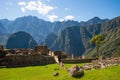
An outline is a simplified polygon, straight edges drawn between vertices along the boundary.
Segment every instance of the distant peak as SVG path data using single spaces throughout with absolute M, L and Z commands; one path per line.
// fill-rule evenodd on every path
M 93 20 L 102 20 L 98 17 L 93 17 L 93 18 L 88 21 Z

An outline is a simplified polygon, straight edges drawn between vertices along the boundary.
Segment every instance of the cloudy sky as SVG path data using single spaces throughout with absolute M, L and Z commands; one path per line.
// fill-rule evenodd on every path
M 6 18 L 10 20 L 13 20 L 18 17 L 27 16 L 29 15 L 36 16 L 47 21 L 59 21 L 68 20 L 85 21 L 96 16 L 97 16 L 101 18 L 109 18 L 109 19 L 113 18 L 117 16 L 120 16 L 120 0 L 0 0 L 0 19 L 2 19 Z

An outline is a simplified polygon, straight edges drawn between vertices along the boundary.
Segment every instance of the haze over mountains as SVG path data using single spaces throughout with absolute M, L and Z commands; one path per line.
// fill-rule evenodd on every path
M 118 56 L 120 53 L 120 35 L 119 37 L 120 31 L 120 17 L 117 17 L 111 20 L 105 19 L 101 19 L 97 17 L 95 17 L 85 22 L 81 21 L 83 22 L 71 21 L 71 20 L 60 22 L 61 21 L 51 22 L 45 21 L 34 16 L 23 16 L 25 17 L 20 17 L 14 20 L 15 21 L 10 21 L 6 19 L 1 19 L 0 22 L 0 36 L 3 36 L 3 32 L 5 37 L 6 36 L 10 36 L 9 35 L 19 31 L 23 31 L 28 33 L 36 40 L 37 44 L 42 45 L 46 45 L 52 50 L 61 50 L 66 52 L 71 55 L 73 53 L 78 56 L 80 56 L 83 54 L 87 55 L 87 56 L 91 57 L 95 55 L 95 51 L 94 46 L 89 43 L 89 41 L 91 38 L 93 36 L 100 33 L 106 35 L 106 42 L 102 47 L 103 50 L 100 50 L 101 54 L 105 55 L 106 56 Z M 2 38 L 4 37 L 0 37 L 0 39 L 4 40 L 5 42 L 0 42 L 2 45 L 6 46 L 7 41 L 7 40 L 9 37 Z

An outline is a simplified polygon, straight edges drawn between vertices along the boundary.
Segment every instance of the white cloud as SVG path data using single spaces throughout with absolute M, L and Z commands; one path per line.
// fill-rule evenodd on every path
M 71 15 L 68 15 L 66 16 L 62 19 L 58 20 L 61 22 L 67 20 L 73 20 L 75 17 Z
M 42 2 L 38 2 L 38 6 L 37 10 L 40 14 L 45 15 L 46 15 L 51 11 L 55 8 L 51 6 L 49 6 L 45 5 L 47 4 L 42 4 Z
M 26 2 L 19 2 L 18 5 L 26 5 Z
M 30 1 L 30 3 L 29 1 L 25 7 L 27 10 L 32 10 L 30 11 L 34 10 L 37 10 L 38 6 L 38 4 L 34 1 Z M 39 5 L 41 5 L 40 3 Z
M 46 15 L 51 11 L 55 9 L 55 7 L 47 5 L 41 1 L 32 1 L 25 3 L 26 2 L 21 2 L 20 4 L 20 2 L 17 4 L 23 7 L 24 7 L 24 11 L 27 10 L 36 11 L 40 14 L 42 15 Z
M 63 19 L 58 20 L 61 22 L 62 22 L 65 20 Z
M 48 15 L 47 17 L 52 23 L 57 17 L 58 19 L 58 16 L 53 14 L 54 15 Z
M 21 7 L 22 12 L 26 12 L 25 8 L 23 7 Z
M 66 15 L 64 19 L 67 20 L 73 20 L 75 17 L 71 15 L 68 15 L 67 17 Z

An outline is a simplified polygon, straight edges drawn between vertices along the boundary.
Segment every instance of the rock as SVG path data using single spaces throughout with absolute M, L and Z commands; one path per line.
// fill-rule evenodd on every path
M 81 69 L 76 65 L 72 66 L 72 68 L 69 68 L 68 71 L 69 75 L 73 77 L 82 77 L 84 75 L 84 71 Z
M 54 72 L 53 75 L 54 76 L 58 76 L 60 74 L 58 72 Z
M 59 70 L 59 68 L 55 68 L 54 70 Z
M 100 63 L 101 68 L 106 68 L 106 65 L 102 63 Z
M 85 65 L 84 63 L 83 69 L 86 70 L 91 70 L 92 64 L 86 63 Z
M 96 69 L 100 69 L 100 65 L 94 65 L 93 68 Z
M 91 70 L 91 67 L 89 66 L 83 66 L 83 69 L 86 70 Z

